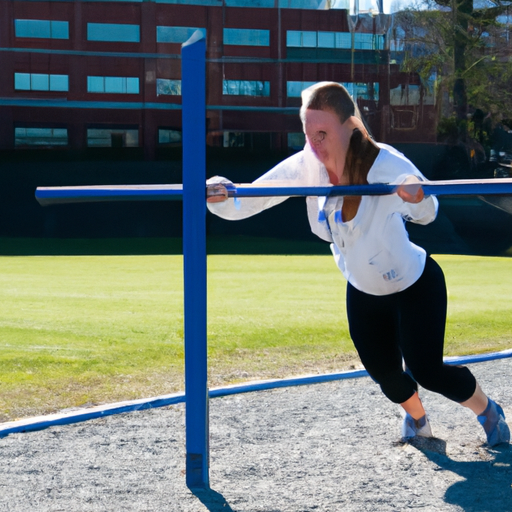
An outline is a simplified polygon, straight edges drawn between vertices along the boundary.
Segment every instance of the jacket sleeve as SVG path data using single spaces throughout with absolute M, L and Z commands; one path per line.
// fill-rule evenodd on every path
M 439 203 L 435 196 L 425 196 L 421 202 L 417 203 L 409 203 L 401 200 L 399 212 L 406 221 L 424 225 L 428 224 L 434 221 L 437 215 Z M 400 184 L 413 175 L 420 183 L 426 180 L 422 174 L 418 171 L 413 174 L 399 176 L 394 182 L 394 184 Z
M 412 177 L 416 179 L 420 182 L 427 180 L 417 167 L 407 158 L 401 153 L 394 148 L 385 144 L 377 144 L 382 148 L 381 152 L 370 172 L 369 177 L 369 183 L 388 183 L 394 185 L 399 185 Z M 438 210 L 438 200 L 433 196 L 426 196 L 420 203 L 414 204 L 405 202 L 395 194 L 396 204 L 396 212 L 400 214 L 406 221 L 422 224 L 428 224 L 435 220 Z
M 232 198 L 230 198 L 223 202 L 217 203 L 206 203 L 209 211 L 222 218 L 229 220 L 239 220 L 247 218 L 257 214 L 262 211 L 277 205 L 285 201 L 288 197 L 279 197 Z M 304 172 L 303 151 L 300 151 L 281 162 L 252 183 L 257 184 L 263 184 L 286 185 L 291 186 L 295 185 L 300 186 Z M 207 184 L 221 183 L 233 185 L 230 181 L 225 178 L 219 177 L 214 177 L 207 181 Z

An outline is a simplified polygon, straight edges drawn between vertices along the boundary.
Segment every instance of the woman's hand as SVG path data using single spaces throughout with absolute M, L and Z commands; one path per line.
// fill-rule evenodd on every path
M 206 199 L 208 203 L 218 203 L 226 201 L 228 198 L 228 188 L 234 188 L 234 184 L 229 180 L 221 176 L 214 176 L 206 181 Z
M 424 193 L 423 189 L 421 185 L 421 182 L 416 176 L 412 175 L 406 178 L 405 181 L 400 184 L 396 190 L 397 195 L 405 202 L 411 203 L 415 204 L 421 202 L 424 198 Z
M 228 193 L 226 187 L 222 184 L 219 183 L 215 184 L 207 184 L 206 195 L 208 203 L 218 203 L 226 201 L 228 198 Z

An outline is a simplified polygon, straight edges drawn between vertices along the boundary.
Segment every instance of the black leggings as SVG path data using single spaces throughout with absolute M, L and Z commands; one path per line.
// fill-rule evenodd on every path
M 441 394 L 450 399 L 460 403 L 466 401 L 475 393 L 476 381 L 472 374 L 466 367 L 450 366 L 443 363 L 443 352 L 447 303 L 446 285 L 442 270 L 432 258 L 428 257 L 424 271 L 418 281 L 404 291 L 384 296 L 368 295 L 347 284 L 347 312 L 351 337 L 363 364 L 370 375 L 381 387 L 384 394 L 394 403 L 402 403 L 411 398 L 417 388 L 416 382 L 425 388 Z M 414 378 L 413 380 L 403 369 L 403 360 Z

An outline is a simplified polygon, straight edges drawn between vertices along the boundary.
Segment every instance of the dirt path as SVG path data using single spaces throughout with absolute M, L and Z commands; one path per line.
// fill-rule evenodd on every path
M 401 419 L 399 408 L 386 400 L 370 378 L 358 379 L 217 398 L 210 401 L 211 447 L 210 491 L 194 494 L 185 486 L 184 405 L 125 414 L 68 426 L 55 427 L 39 432 L 11 435 L 0 440 L 0 511 L 26 512 L 153 511 L 187 512 L 216 511 L 256 512 L 377 512 L 426 511 L 512 512 L 512 451 L 510 446 L 486 447 L 483 431 L 471 412 L 431 393 L 421 392 L 437 439 L 407 444 L 399 443 Z M 470 365 L 484 389 L 503 406 L 508 418 L 512 418 L 512 362 L 511 358 Z

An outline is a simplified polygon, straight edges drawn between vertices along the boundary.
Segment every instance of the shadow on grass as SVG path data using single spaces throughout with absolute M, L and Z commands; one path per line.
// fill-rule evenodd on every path
M 438 465 L 437 471 L 449 471 L 460 476 L 465 479 L 454 484 L 445 491 L 445 502 L 459 507 L 466 512 L 510 512 L 512 508 L 512 447 L 506 443 L 493 448 L 486 448 L 489 455 L 489 460 L 463 462 L 455 461 L 449 458 L 446 453 L 446 442 L 439 439 L 417 439 L 412 440 L 410 444 L 420 451 L 430 460 Z

